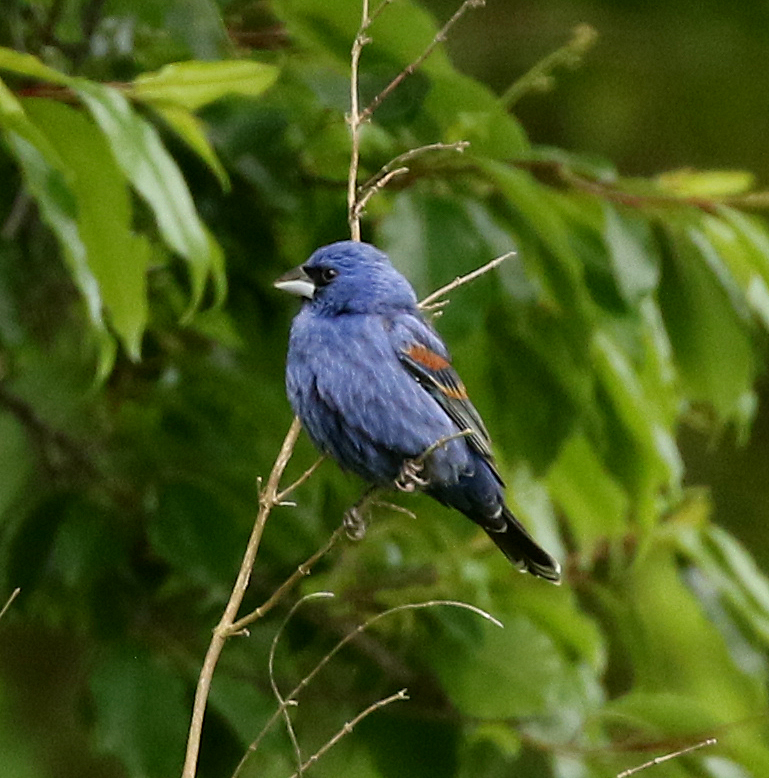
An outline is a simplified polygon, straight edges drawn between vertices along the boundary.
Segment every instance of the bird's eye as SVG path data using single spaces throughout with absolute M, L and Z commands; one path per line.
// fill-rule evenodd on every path
M 320 283 L 325 285 L 329 283 L 338 275 L 338 271 L 335 269 L 330 267 L 326 267 L 321 269 L 319 276 Z

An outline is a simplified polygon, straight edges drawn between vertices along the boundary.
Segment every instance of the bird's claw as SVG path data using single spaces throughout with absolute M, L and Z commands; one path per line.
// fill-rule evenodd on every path
M 413 492 L 417 489 L 424 489 L 428 484 L 428 480 L 420 476 L 424 470 L 424 464 L 416 460 L 407 459 L 404 462 L 400 473 L 395 481 L 395 486 L 398 490 L 409 493 Z
M 351 540 L 355 541 L 359 541 L 364 538 L 367 528 L 366 521 L 359 506 L 355 505 L 346 511 L 343 519 L 343 523 L 347 537 Z

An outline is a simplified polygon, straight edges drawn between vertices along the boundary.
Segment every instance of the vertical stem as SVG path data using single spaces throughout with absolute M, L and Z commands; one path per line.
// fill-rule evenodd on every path
M 359 64 L 362 51 L 368 39 L 365 33 L 370 23 L 369 0 L 362 0 L 362 8 L 361 25 L 353 43 L 351 54 L 351 106 L 348 120 L 351 132 L 351 154 L 348 177 L 347 200 L 348 221 L 352 240 L 357 241 L 361 240 L 360 213 L 357 206 L 357 182 L 360 153 L 360 130 L 361 124 L 359 88 Z
M 182 778 L 195 778 L 204 716 L 214 671 L 227 639 L 232 633 L 232 627 L 247 589 L 266 522 L 272 509 L 276 505 L 280 479 L 290 459 L 301 428 L 299 420 L 295 417 L 284 440 L 265 487 L 260 496 L 260 508 L 241 565 L 235 584 L 219 624 L 214 628 L 213 635 L 204 662 L 197 685 Z

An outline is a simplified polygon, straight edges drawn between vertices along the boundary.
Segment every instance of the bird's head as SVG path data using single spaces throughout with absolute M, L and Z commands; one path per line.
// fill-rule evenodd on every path
M 286 273 L 274 282 L 276 288 L 304 297 L 319 313 L 331 315 L 346 313 L 382 313 L 394 310 L 414 310 L 416 306 L 416 296 L 410 284 L 392 265 L 386 254 L 369 244 L 351 241 L 342 241 L 318 248 L 304 264 Z

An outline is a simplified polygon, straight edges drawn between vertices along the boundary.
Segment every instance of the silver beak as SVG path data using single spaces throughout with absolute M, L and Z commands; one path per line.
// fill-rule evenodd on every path
M 312 299 L 316 288 L 314 283 L 301 266 L 299 266 L 289 271 L 275 280 L 273 284 L 276 288 L 294 295 L 310 299 Z

